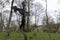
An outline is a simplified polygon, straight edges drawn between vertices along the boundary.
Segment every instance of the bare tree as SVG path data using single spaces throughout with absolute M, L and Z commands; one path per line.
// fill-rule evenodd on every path
M 29 15 L 30 8 L 29 5 L 30 7 L 30 0 L 28 0 L 28 10 L 27 21 L 27 30 L 29 30 L 29 17 L 30 13 Z
M 59 27 L 60 23 L 60 11 L 56 11 L 58 12 L 57 18 L 56 16 L 57 20 L 57 24 L 56 31 L 58 32 Z
M 49 32 L 49 40 L 52 40 L 51 36 L 50 27 L 48 21 L 49 21 L 47 11 L 47 0 L 46 1 L 46 11 L 45 9 L 46 17 L 46 24 L 48 28 Z
M 0 0 L 0 28 L 1 30 L 0 31 L 4 30 L 3 29 L 3 25 L 4 23 L 2 17 L 3 12 L 4 4 L 2 0 Z
M 40 20 L 36 18 L 38 17 L 44 12 L 44 8 L 40 3 L 36 2 L 37 3 L 33 4 L 33 6 L 35 9 L 34 10 L 35 22 L 35 28 L 37 24 L 37 20 Z

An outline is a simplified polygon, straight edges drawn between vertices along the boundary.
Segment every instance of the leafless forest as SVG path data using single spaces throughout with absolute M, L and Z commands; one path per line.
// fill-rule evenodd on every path
M 60 0 L 55 0 L 55 1 L 58 1 L 56 2 L 57 4 L 56 5 L 58 6 L 55 8 L 55 6 L 54 5 L 55 5 L 55 4 L 53 5 L 53 3 L 55 3 L 55 2 L 52 2 L 52 1 L 54 1 L 54 0 L 51 0 L 52 4 L 50 4 L 51 5 L 50 7 L 52 7 L 49 9 L 49 0 L 41 0 L 41 2 L 39 2 L 40 0 L 38 0 L 38 1 L 37 0 L 0 0 L 0 34 L 1 36 L 0 37 L 1 39 L 0 40 L 9 40 L 10 39 L 10 40 L 60 40 L 59 36 L 60 37 Z M 23 35 L 23 37 L 20 37 L 21 35 Z M 7 39 L 8 36 L 9 38 Z M 15 34 L 13 34 L 14 32 Z M 18 34 L 18 36 L 16 36 Z M 33 35 L 32 37 L 31 35 Z M 46 36 L 44 36 L 45 34 Z M 43 34 L 43 33 L 45 33 Z M 5 35 L 3 36 L 3 35 Z M 12 36 L 10 37 L 10 36 Z M 37 2 L 36 1 L 37 1 Z M 53 7 L 54 6 L 54 7 Z M 54 8 L 55 8 L 55 9 Z M 29 36 L 30 35 L 30 36 Z M 54 36 L 53 36 L 54 35 Z M 15 38 L 16 37 L 16 38 Z M 36 37 L 36 38 L 35 38 Z

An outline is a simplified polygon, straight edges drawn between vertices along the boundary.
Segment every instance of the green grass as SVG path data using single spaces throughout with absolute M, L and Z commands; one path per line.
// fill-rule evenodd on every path
M 44 32 L 41 30 L 40 29 L 38 33 L 37 30 L 33 30 L 35 31 L 29 32 L 27 34 L 28 36 L 28 40 L 49 40 L 49 38 L 48 33 Z M 23 34 L 20 32 L 11 32 L 9 37 L 5 35 L 5 33 L 4 32 L 0 32 L 0 40 L 24 40 Z M 60 34 L 58 33 L 51 33 L 51 35 L 52 39 L 56 40 L 60 40 Z

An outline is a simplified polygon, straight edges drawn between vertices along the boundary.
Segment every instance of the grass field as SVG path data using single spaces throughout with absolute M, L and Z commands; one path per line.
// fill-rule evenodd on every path
M 29 32 L 27 33 L 28 39 L 29 40 L 49 40 L 49 38 L 48 33 L 44 32 L 41 30 L 40 29 L 37 33 L 37 30 L 33 30 L 35 31 Z M 4 32 L 0 32 L 0 40 L 24 40 L 23 34 L 20 32 L 11 32 L 9 37 L 5 35 L 5 33 Z M 58 33 L 51 33 L 51 36 L 53 40 L 60 40 L 60 34 Z

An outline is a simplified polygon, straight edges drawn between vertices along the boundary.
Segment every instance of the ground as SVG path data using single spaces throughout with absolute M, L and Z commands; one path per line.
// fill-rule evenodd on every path
M 48 33 L 41 31 L 43 30 L 37 30 L 39 31 L 35 30 L 31 32 L 28 32 L 27 34 L 28 36 L 28 40 L 49 40 L 49 38 Z M 5 35 L 5 32 L 0 32 L 0 40 L 24 40 L 23 35 L 21 32 L 11 32 L 9 37 Z M 51 33 L 51 36 L 53 40 L 60 40 L 60 34 L 58 33 Z

